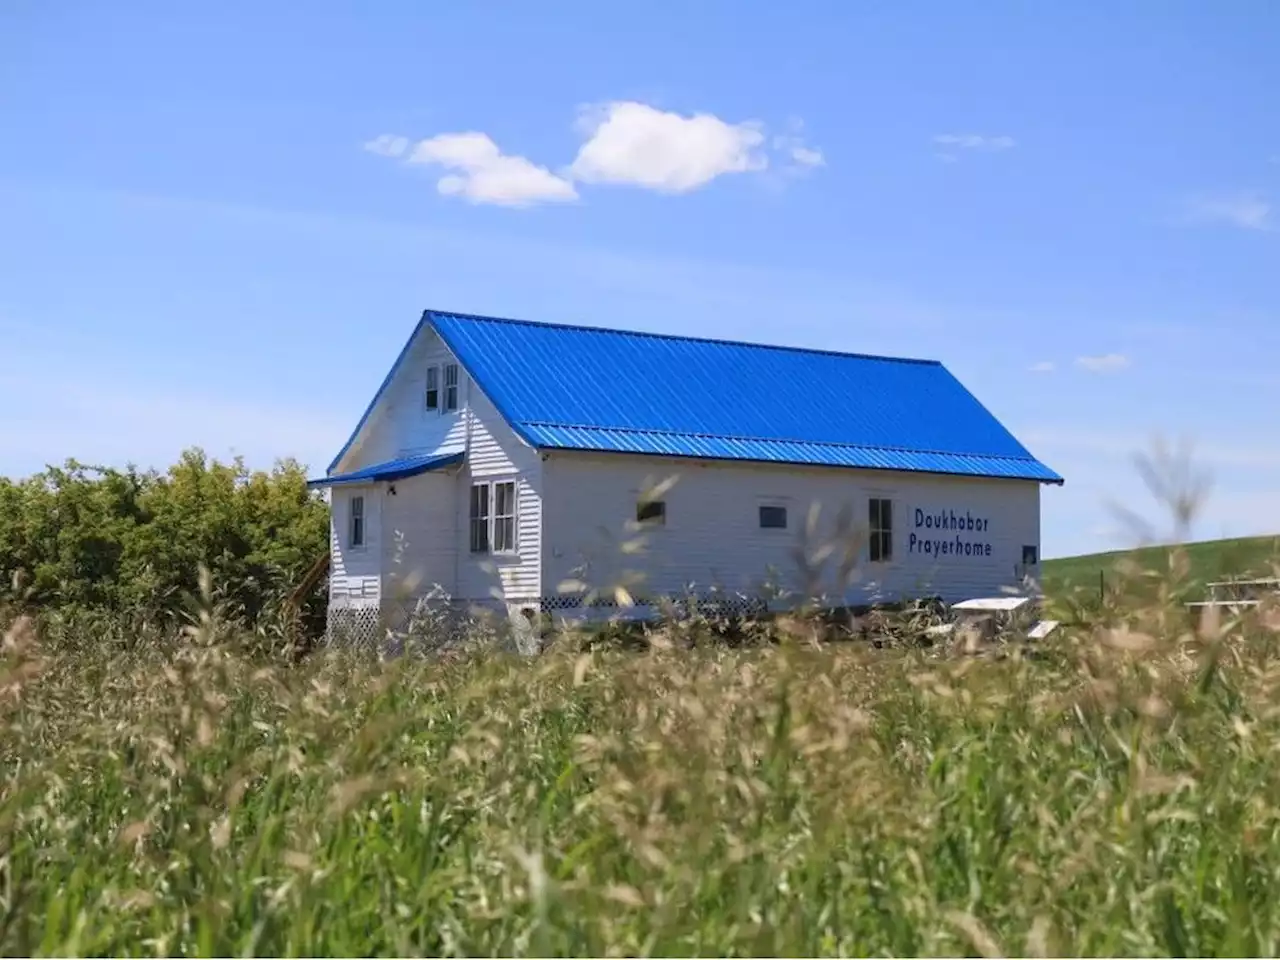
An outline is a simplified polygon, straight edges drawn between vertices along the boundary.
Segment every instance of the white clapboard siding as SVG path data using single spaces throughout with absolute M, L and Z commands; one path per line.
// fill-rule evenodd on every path
M 888 496 L 894 504 L 894 562 L 887 564 L 860 563 L 860 580 L 843 595 L 851 603 L 936 594 L 949 601 L 994 593 L 1017 583 L 1023 545 L 1039 547 L 1039 486 L 1033 482 L 941 477 L 873 471 L 697 461 L 623 455 L 556 452 L 543 464 L 544 582 L 551 593 L 561 581 L 582 574 L 592 586 L 606 586 L 628 570 L 646 576 L 637 593 L 667 593 L 691 587 L 753 590 L 763 582 L 772 566 L 789 589 L 804 587 L 795 555 L 812 505 L 819 505 L 816 543 L 831 541 L 837 513 L 844 507 L 865 530 L 869 496 Z M 666 524 L 645 534 L 646 549 L 640 554 L 624 555 L 619 544 L 637 535 L 626 528 L 635 518 L 636 499 L 646 482 L 673 477 L 679 478 L 665 496 Z M 985 530 L 945 531 L 915 525 L 917 509 L 922 520 L 946 509 Z M 763 503 L 787 507 L 788 530 L 760 529 L 759 508 Z M 820 589 L 838 593 L 833 556 Z M 970 555 L 954 553 L 956 538 L 970 547 Z M 971 553 L 977 543 L 981 556 Z
M 443 366 L 456 360 L 435 333 L 427 329 L 416 342 L 340 467 L 344 472 L 399 457 L 466 452 L 466 467 L 398 482 L 396 497 L 382 496 L 389 513 L 383 523 L 384 544 L 379 572 L 384 594 L 401 598 L 413 583 L 424 583 L 417 593 L 426 594 L 437 580 L 450 596 L 466 601 L 523 600 L 538 597 L 541 589 L 541 461 L 537 453 L 518 438 L 462 367 L 459 371 L 459 410 L 445 413 L 425 408 L 426 369 L 432 365 L 441 369 L 439 384 L 443 392 Z M 509 478 L 518 480 L 517 517 L 517 554 L 512 557 L 472 556 L 469 547 L 469 492 L 472 478 Z M 425 579 L 404 576 L 409 568 L 433 572 Z
M 375 605 L 379 602 L 381 593 L 380 514 L 379 492 L 376 485 L 339 486 L 331 491 L 331 549 L 330 590 L 331 604 L 338 606 L 354 606 Z M 360 548 L 349 545 L 351 510 L 351 498 L 355 496 L 364 496 L 365 542 Z
M 460 594 L 469 600 L 525 600 L 539 597 L 541 592 L 543 464 L 538 452 L 518 438 L 479 389 L 471 385 L 469 391 L 469 426 L 467 438 L 467 469 L 463 472 L 458 490 L 459 536 L 457 542 L 461 557 Z M 517 481 L 517 521 L 516 554 L 511 557 L 476 556 L 470 553 L 469 507 L 471 482 L 513 479 Z
M 451 473 L 434 472 L 379 485 L 384 488 L 382 499 L 382 549 L 381 553 L 382 595 L 387 601 L 407 603 L 418 597 L 442 591 L 452 596 L 456 591 L 457 570 L 455 493 L 457 481 Z
M 463 449 L 465 443 L 466 419 L 463 409 L 466 397 L 466 371 L 460 371 L 459 410 L 447 413 L 427 409 L 425 403 L 426 369 L 432 365 L 440 367 L 454 359 L 433 331 L 425 331 L 411 350 L 341 464 L 343 472 L 410 455 L 455 452 Z

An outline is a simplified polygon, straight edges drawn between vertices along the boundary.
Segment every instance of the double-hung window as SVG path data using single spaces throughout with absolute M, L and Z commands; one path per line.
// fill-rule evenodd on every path
M 892 501 L 887 498 L 870 498 L 869 503 L 869 562 L 891 562 L 893 557 L 892 525 Z
M 470 492 L 469 527 L 470 551 L 477 554 L 514 554 L 517 548 L 517 485 L 515 480 L 481 481 L 472 484 Z
M 449 412 L 458 410 L 459 376 L 459 368 L 457 362 L 444 365 L 444 383 L 443 412 Z
M 425 409 L 431 411 L 438 411 L 440 407 L 439 367 L 434 365 L 427 368 L 426 373 L 425 400 Z

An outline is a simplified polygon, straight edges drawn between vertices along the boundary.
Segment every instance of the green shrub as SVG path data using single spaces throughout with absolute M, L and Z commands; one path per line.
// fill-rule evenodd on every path
M 323 499 L 307 489 L 304 469 L 294 461 L 281 461 L 269 472 L 248 470 L 240 459 L 224 465 L 193 448 L 164 473 L 94 467 L 71 461 L 21 481 L 0 480 L 0 599 L 64 615 L 86 610 L 134 614 L 145 620 L 172 620 L 188 607 L 197 590 L 198 570 L 204 565 L 227 592 L 223 599 L 252 624 L 271 611 L 327 548 L 329 519 Z M 316 616 L 314 596 L 303 615 Z

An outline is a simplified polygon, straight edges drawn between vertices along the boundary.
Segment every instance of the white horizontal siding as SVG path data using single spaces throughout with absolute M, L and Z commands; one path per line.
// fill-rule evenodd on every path
M 459 410 L 447 414 L 425 408 L 426 369 L 439 366 L 443 402 L 443 365 L 457 361 L 434 332 L 427 329 L 417 340 L 339 469 L 347 471 L 404 456 L 465 451 L 465 468 L 398 482 L 396 498 L 386 497 L 386 484 L 379 484 L 385 508 L 394 512 L 385 519 L 381 569 L 383 592 L 402 596 L 413 582 L 425 584 L 416 591 L 424 595 L 436 581 L 454 598 L 471 601 L 536 599 L 541 589 L 541 462 L 537 453 L 517 437 L 462 367 L 459 372 Z M 510 557 L 472 556 L 469 547 L 469 491 L 472 478 L 517 479 L 517 554 Z
M 457 569 L 455 500 L 457 479 L 453 473 L 433 472 L 383 485 L 381 570 L 383 599 L 405 605 L 417 598 L 441 590 L 452 596 L 456 590 Z
M 887 564 L 860 563 L 860 580 L 843 595 L 849 603 L 935 593 L 950 601 L 995 593 L 1016 582 L 1024 544 L 1039 547 L 1039 487 L 1031 482 L 939 477 L 889 472 L 724 463 L 610 454 L 555 453 L 543 464 L 544 580 L 549 594 L 586 563 L 585 580 L 598 587 L 614 583 L 623 571 L 643 572 L 645 578 L 637 593 L 665 593 L 716 586 L 731 590 L 756 590 L 774 566 L 788 589 L 804 587 L 796 552 L 805 542 L 806 515 L 815 503 L 820 513 L 810 547 L 832 542 L 837 514 L 843 509 L 865 530 L 870 496 L 886 496 L 894 500 L 894 562 Z M 645 552 L 626 556 L 619 545 L 637 535 L 626 527 L 634 519 L 636 498 L 648 478 L 656 482 L 671 476 L 679 477 L 666 496 L 666 525 L 645 535 Z M 915 525 L 917 508 L 925 515 L 944 509 L 986 521 L 986 530 L 941 533 Z M 758 507 L 765 502 L 786 506 L 789 523 L 786 531 L 759 529 Z M 958 535 L 965 542 L 982 544 L 982 556 L 932 552 L 936 541 L 954 542 Z M 828 559 L 820 590 L 839 593 L 835 571 L 842 544 L 834 544 L 836 555 Z M 909 548 L 912 533 L 917 537 L 915 551 Z
M 360 605 L 374 605 L 380 601 L 381 574 L 380 535 L 381 521 L 378 489 L 373 485 L 335 487 L 331 493 L 331 512 L 330 605 L 335 606 Z M 351 497 L 364 496 L 365 545 L 353 548 L 349 545 Z
M 542 462 L 538 452 L 522 441 L 506 423 L 486 396 L 473 384 L 468 384 L 467 467 L 459 484 L 457 506 L 459 520 L 458 549 L 462 558 L 459 582 L 460 595 L 469 601 L 537 599 L 541 591 L 542 537 Z M 517 480 L 517 550 L 514 556 L 506 557 L 474 555 L 470 552 L 470 531 L 469 524 L 470 486 L 473 481 Z
M 430 366 L 440 366 L 456 360 L 435 333 L 429 330 L 424 332 L 412 346 L 404 362 L 341 464 L 340 471 L 348 471 L 408 455 L 462 451 L 465 441 L 466 421 L 463 409 L 467 393 L 466 370 L 459 371 L 459 410 L 448 413 L 427 409 L 425 405 L 426 370 Z M 443 370 L 440 382 L 443 392 Z

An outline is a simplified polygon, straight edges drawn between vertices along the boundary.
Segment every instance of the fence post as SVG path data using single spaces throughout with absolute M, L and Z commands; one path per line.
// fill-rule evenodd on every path
M 1099 592 L 1100 602 L 1105 603 L 1105 573 L 1103 570 L 1099 570 Z

